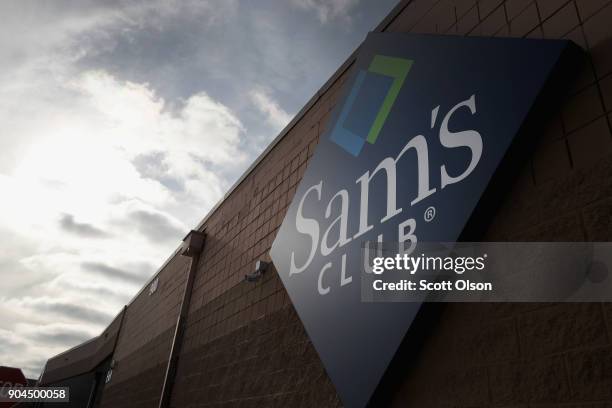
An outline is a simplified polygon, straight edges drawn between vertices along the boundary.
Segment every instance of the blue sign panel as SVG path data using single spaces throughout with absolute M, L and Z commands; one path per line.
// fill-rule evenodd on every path
M 495 39 L 378 33 L 370 34 L 361 48 L 350 79 L 294 197 L 271 250 L 272 259 L 290 297 L 344 404 L 350 407 L 362 407 L 368 402 L 420 307 L 419 303 L 361 303 L 360 296 L 361 247 L 364 241 L 412 242 L 457 241 L 471 215 L 569 42 L 552 40 Z

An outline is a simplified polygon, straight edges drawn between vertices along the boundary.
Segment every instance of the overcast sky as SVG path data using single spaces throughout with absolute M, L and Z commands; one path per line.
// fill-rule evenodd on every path
M 23 368 L 26 375 L 37 378 L 46 359 L 99 333 L 179 244 L 184 235 L 202 219 L 219 198 L 395 4 L 397 0 L 217 0 L 43 1 L 9 0 L 0 2 L 0 363 Z

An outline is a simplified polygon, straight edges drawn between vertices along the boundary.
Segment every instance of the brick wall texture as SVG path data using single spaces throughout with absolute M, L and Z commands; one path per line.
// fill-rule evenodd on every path
M 171 407 L 333 407 L 342 405 L 274 270 L 255 284 L 242 281 L 258 259 L 270 260 L 268 251 L 351 68 L 349 63 L 321 92 L 286 134 L 202 225 L 208 238 L 197 268 L 171 401 Z M 417 0 L 401 4 L 380 29 L 391 32 L 435 33 L 448 35 L 571 39 L 587 51 L 588 62 L 568 88 L 560 110 L 546 120 L 545 132 L 535 135 L 539 146 L 529 161 L 524 163 L 507 199 L 494 218 L 485 239 L 491 240 L 535 241 L 568 240 L 612 241 L 612 0 Z M 432 324 L 424 345 L 413 353 L 411 364 L 398 374 L 399 384 L 389 388 L 388 402 L 395 407 L 538 407 L 597 408 L 612 407 L 612 306 L 608 304 L 458 304 L 445 306 Z M 105 386 L 101 407 L 156 407 L 190 260 L 177 255 L 159 273 L 159 289 L 150 296 L 146 287 L 127 309 L 114 357 L 116 364 L 111 382 Z

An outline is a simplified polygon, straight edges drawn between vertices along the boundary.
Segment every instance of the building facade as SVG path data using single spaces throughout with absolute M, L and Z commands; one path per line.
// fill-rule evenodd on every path
M 343 406 L 274 268 L 255 282 L 244 281 L 259 260 L 270 262 L 269 249 L 355 61 L 355 53 L 341 66 L 210 213 L 99 337 L 49 360 L 39 382 L 44 385 L 72 385 L 72 407 L 131 407 L 174 407 L 328 407 Z M 531 136 L 537 140 L 537 148 L 521 166 L 481 240 L 486 241 L 612 241 L 612 0 L 414 0 L 401 2 L 375 30 L 381 32 L 428 33 L 461 36 L 510 37 L 569 39 L 586 51 L 586 60 L 576 78 L 563 89 L 564 98 L 552 115 L 541 118 L 543 131 Z M 533 303 L 463 304 L 428 305 L 419 315 L 371 401 L 371 406 L 458 407 L 612 407 L 612 304 L 602 303 L 567 304 Z M 198 245 L 199 232 L 205 236 L 204 245 Z

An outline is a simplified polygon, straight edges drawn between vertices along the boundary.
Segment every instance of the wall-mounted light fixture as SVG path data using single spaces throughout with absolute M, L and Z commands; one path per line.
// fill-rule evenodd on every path
M 269 262 L 261 261 L 263 260 L 258 260 L 255 265 L 255 271 L 249 274 L 245 274 L 245 281 L 250 282 L 255 282 L 259 280 L 268 269 L 270 264 Z

